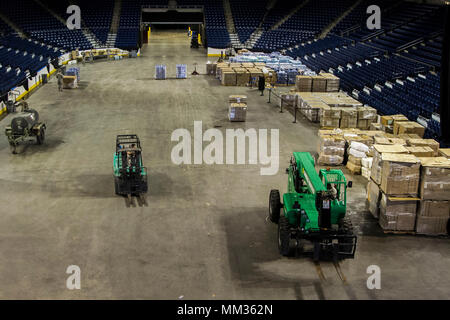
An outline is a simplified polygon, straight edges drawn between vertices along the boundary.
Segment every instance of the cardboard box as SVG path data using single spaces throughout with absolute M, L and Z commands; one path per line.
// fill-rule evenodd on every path
M 341 117 L 341 110 L 340 108 L 336 108 L 323 105 L 321 108 L 321 116 L 325 118 L 331 118 L 338 119 L 338 121 Z
M 337 134 L 331 134 L 329 131 L 328 134 L 324 133 L 319 133 L 319 140 L 318 151 L 319 155 L 318 160 L 319 165 L 340 165 L 343 163 L 346 143 L 342 136 Z
M 358 120 L 376 120 L 377 118 L 377 110 L 369 106 L 363 106 L 357 108 L 358 112 Z
M 419 216 L 436 217 L 444 217 L 449 218 L 450 216 L 450 201 L 439 201 L 427 200 L 424 200 L 420 201 L 420 208 L 418 212 Z
M 63 88 L 67 89 L 71 89 L 79 87 L 78 86 L 77 77 L 75 76 L 67 76 L 67 75 L 63 77 Z
M 439 155 L 442 157 L 446 157 L 444 158 L 450 159 L 450 149 L 440 148 L 439 151 Z
M 420 189 L 420 195 L 422 200 L 440 200 L 445 201 L 450 199 L 450 160 L 443 157 L 431 157 L 426 158 L 419 158 L 422 166 L 421 170 Z
M 430 235 L 434 236 L 439 235 L 446 235 L 450 234 L 449 218 L 441 217 L 437 217 L 417 216 L 416 231 L 419 234 Z
M 388 145 L 392 145 L 394 144 L 389 138 L 385 137 L 375 136 L 374 139 L 374 143 L 377 144 Z
M 405 116 L 401 114 L 396 114 L 398 115 L 392 115 L 391 117 L 393 121 L 392 125 L 393 124 L 395 124 L 395 122 L 409 121 L 409 119 Z
M 307 76 L 299 75 L 300 76 L 296 76 L 296 90 L 299 92 L 311 92 L 312 90 L 312 84 L 313 80 L 311 76 Z
M 239 86 L 247 86 L 250 82 L 250 73 L 246 71 L 236 71 L 236 85 Z
M 353 108 L 343 107 L 339 109 L 341 109 L 341 115 L 340 128 L 356 128 L 357 126 L 357 113 L 358 115 L 357 109 Z
M 318 76 L 314 76 L 312 80 L 312 92 L 326 92 L 327 82 L 326 78 L 323 77 L 319 75 Z
M 357 124 L 357 128 L 364 130 L 368 130 L 369 129 L 371 124 L 374 120 L 368 120 L 362 119 L 358 119 Z
M 409 133 L 418 135 L 423 138 L 425 131 L 425 127 L 424 127 L 416 122 L 412 121 L 405 121 L 395 122 L 394 120 L 394 133 L 395 135 L 402 134 L 409 134 Z
M 374 217 L 378 219 L 379 217 L 380 209 L 381 191 L 379 188 L 378 184 L 371 179 L 370 178 L 367 187 L 367 206 L 368 210 Z
M 407 144 L 405 139 L 397 138 L 388 138 L 391 143 L 397 145 L 402 145 L 406 146 Z
M 254 68 L 254 63 L 250 62 L 244 62 L 246 63 L 242 63 L 242 67 L 245 68 Z
M 333 118 L 321 117 L 320 122 L 320 126 L 322 127 L 335 128 L 339 128 L 340 126 L 340 119 Z
M 377 184 L 381 184 L 382 168 L 382 154 L 384 153 L 403 154 L 407 154 L 408 152 L 404 146 L 398 145 L 386 145 L 374 144 L 373 147 L 373 160 L 372 164 L 371 177 Z
M 435 153 L 430 147 L 422 147 L 418 146 L 420 147 L 406 147 L 406 148 L 409 152 L 409 153 L 414 155 L 417 157 L 433 157 Z
M 350 162 L 358 166 L 362 166 L 362 158 L 356 157 L 352 155 L 349 155 L 348 158 L 348 162 Z
M 419 188 L 420 170 L 420 162 L 418 158 L 413 155 L 403 154 L 383 153 L 381 156 L 382 161 L 381 178 L 381 189 L 386 195 L 393 196 L 406 196 L 417 197 Z
M 321 76 L 325 78 L 326 80 L 326 92 L 338 92 L 340 87 L 340 78 L 339 78 L 334 75 L 330 73 L 321 73 Z
M 382 193 L 380 203 L 380 210 L 379 223 L 381 227 L 385 230 L 400 231 L 415 231 L 416 214 L 418 198 L 406 198 L 392 197 Z
M 247 103 L 247 96 L 245 95 L 230 95 L 229 98 L 229 102 L 232 103 Z
M 345 141 L 342 136 L 336 135 L 323 135 L 319 137 L 319 146 L 318 153 L 322 155 L 335 155 L 343 157 L 345 153 Z
M 433 139 L 423 139 L 415 135 L 419 138 L 408 138 L 407 141 L 408 146 L 417 147 L 427 147 L 431 148 L 434 152 L 430 157 L 438 156 L 439 154 L 439 143 Z
M 346 166 L 347 168 L 352 174 L 359 175 L 361 174 L 361 165 L 358 165 L 354 163 L 349 161 Z
M 227 86 L 236 86 L 237 82 L 237 74 L 233 71 L 223 71 L 222 74 L 222 85 Z
M 381 116 L 380 119 L 381 125 L 386 126 L 394 125 L 393 124 L 393 120 L 392 116 Z
M 217 63 L 213 63 L 209 62 L 206 65 L 206 71 L 208 75 L 216 75 L 217 69 Z
M 247 104 L 243 103 L 231 103 L 229 107 L 229 120 L 232 122 L 242 122 L 246 121 L 247 108 Z

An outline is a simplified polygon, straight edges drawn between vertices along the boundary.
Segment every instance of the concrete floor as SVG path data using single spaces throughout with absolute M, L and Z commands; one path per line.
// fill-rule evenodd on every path
M 152 34 L 151 43 L 143 49 L 142 58 L 91 64 L 81 67 L 81 88 L 58 93 L 54 78 L 29 98 L 30 105 L 39 111 L 48 128 L 46 145 L 40 146 L 31 143 L 23 147 L 18 155 L 11 155 L 6 138 L 0 139 L 0 186 L 0 299 L 195 299 L 448 299 L 450 295 L 450 253 L 448 239 L 383 235 L 375 220 L 364 210 L 365 184 L 362 177 L 352 177 L 354 187 L 349 194 L 349 214 L 359 235 L 356 259 L 340 263 L 348 284 L 341 282 L 332 263 L 321 263 L 327 281 L 321 280 L 313 263 L 307 258 L 287 259 L 277 253 L 276 226 L 266 221 L 269 190 L 275 188 L 285 191 L 287 180 L 284 170 L 293 151 L 316 151 L 317 127 L 304 119 L 293 125 L 292 115 L 287 112 L 281 114 L 253 89 L 238 87 L 222 87 L 216 79 L 203 75 L 183 80 L 153 81 L 155 64 L 167 63 L 170 76 L 174 76 L 176 63 L 187 63 L 191 73 L 195 62 L 199 64 L 198 70 L 204 74 L 207 58 L 203 50 L 191 50 L 186 35 Z M 276 176 L 260 176 L 260 165 L 205 165 L 179 166 L 172 164 L 170 156 L 174 143 L 170 141 L 171 132 L 179 127 L 192 130 L 194 120 L 203 120 L 203 128 L 272 128 L 280 130 L 280 170 Z M 142 140 L 144 161 L 149 171 L 148 207 L 127 207 L 124 199 L 114 195 L 112 163 L 116 134 L 137 133 Z M 227 119 L 227 97 L 231 94 L 246 94 L 249 98 L 248 122 L 230 124 Z M 65 270 L 70 264 L 81 267 L 81 290 L 67 290 Z M 367 290 L 368 265 L 378 265 L 381 269 L 381 290 Z M 8 117 L 0 122 L 2 132 L 8 121 Z

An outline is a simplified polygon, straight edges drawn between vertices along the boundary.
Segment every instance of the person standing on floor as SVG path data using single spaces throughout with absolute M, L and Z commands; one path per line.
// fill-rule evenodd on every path
M 58 87 L 59 92 L 62 92 L 63 90 L 63 78 L 64 76 L 61 70 L 58 70 L 58 71 L 56 75 L 57 79 Z
M 265 84 L 265 77 L 263 76 L 259 76 L 258 85 L 258 90 L 261 91 L 261 96 L 265 95 L 264 94 Z

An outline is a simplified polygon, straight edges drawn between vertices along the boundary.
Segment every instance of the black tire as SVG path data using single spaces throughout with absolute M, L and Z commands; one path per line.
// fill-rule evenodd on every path
M 280 216 L 280 212 L 282 205 L 281 206 L 280 196 L 280 192 L 277 190 L 271 190 L 269 198 L 269 216 L 270 220 L 274 223 L 278 223 Z
M 288 257 L 293 255 L 294 251 L 290 244 L 291 243 L 290 230 L 290 226 L 288 221 L 284 216 L 280 216 L 278 226 L 278 248 L 281 255 Z
M 119 195 L 119 186 L 118 179 L 116 178 L 114 179 L 115 187 L 115 194 L 118 195 Z
M 354 234 L 353 227 L 351 220 L 347 217 L 344 218 L 339 221 L 339 225 L 340 233 L 346 235 L 350 235 L 350 236 Z M 343 239 L 338 241 L 339 244 L 344 244 L 339 246 L 339 250 L 340 252 L 351 253 L 354 247 L 349 244 L 353 244 L 353 239 Z
M 12 154 L 17 154 L 16 145 L 10 144 L 10 149 Z
M 37 139 L 37 144 L 42 145 L 44 143 L 45 139 L 45 130 L 43 127 L 39 132 L 37 136 L 36 135 Z

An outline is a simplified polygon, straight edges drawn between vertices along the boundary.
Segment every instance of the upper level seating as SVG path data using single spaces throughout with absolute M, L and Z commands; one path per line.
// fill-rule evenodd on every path
M 321 53 L 318 53 L 301 58 L 302 62 L 315 72 L 327 71 L 331 68 L 335 69 L 339 67 L 346 68 L 348 64 L 354 64 L 358 62 L 362 63 L 366 60 L 380 55 L 381 53 L 375 49 L 365 46 L 362 44 L 348 44 L 341 47 L 326 50 Z
M 415 41 L 419 41 L 438 32 L 442 31 L 444 10 L 440 8 L 436 8 L 433 12 L 429 12 L 425 15 L 404 24 L 370 41 L 370 44 L 384 50 L 391 51 L 395 51 Z
M 0 35 L 4 34 L 5 35 L 11 33 L 15 32 L 14 31 L 9 25 L 0 18 Z
M 264 32 L 260 39 L 256 43 L 254 49 L 266 52 L 276 51 L 290 46 L 310 40 L 314 38 L 314 33 L 309 31 L 293 31 L 287 32 L 284 30 L 277 30 L 271 30 Z
M 376 58 L 363 62 L 361 66 L 353 65 L 352 68 L 348 68 L 336 71 L 335 75 L 341 78 L 341 88 L 346 91 L 350 92 L 354 89 L 360 90 L 367 86 L 372 86 L 376 84 L 383 84 L 387 81 L 393 81 L 396 79 L 400 79 L 415 75 L 428 70 L 429 69 L 422 65 L 403 58 L 399 56 L 394 56 L 390 57 L 384 57 Z
M 407 49 L 402 52 L 401 51 L 401 55 L 435 67 L 440 69 L 441 65 L 442 55 L 442 43 L 443 39 L 442 36 L 437 37 L 437 38 L 423 42 L 413 47 Z
M 28 39 L 23 39 L 15 35 L 10 35 L 0 38 L 0 45 L 14 49 L 17 49 L 23 51 L 31 52 L 37 55 L 41 55 L 47 58 L 47 57 L 53 59 L 59 57 L 63 53 L 62 51 L 45 44 L 35 41 Z
M 324 0 L 320 1 L 309 1 L 295 13 L 280 25 L 277 29 L 266 31 L 257 42 L 255 46 L 258 50 L 267 51 L 271 51 L 278 50 L 311 40 L 344 11 L 351 6 L 352 0 Z
M 378 5 L 383 12 L 400 0 L 364 0 L 358 5 L 347 15 L 332 29 L 332 33 L 340 34 L 342 32 L 358 25 L 365 24 L 368 17 L 367 8 L 371 5 Z
M 79 5 L 82 12 L 82 18 L 85 27 L 89 28 L 102 43 L 106 42 L 107 38 L 111 25 L 114 6 L 114 0 L 78 0 L 76 1 L 70 1 L 74 4 Z
M 209 47 L 216 48 L 224 48 L 229 46 L 230 40 L 229 34 L 226 27 L 226 23 L 223 5 L 223 0 L 210 0 L 205 2 L 204 9 L 206 28 L 207 42 Z
M 362 21 L 360 28 L 348 35 L 348 37 L 357 41 L 364 41 L 379 34 L 392 30 L 397 27 L 401 26 L 420 17 L 428 14 L 435 10 L 438 7 L 431 5 L 418 4 L 404 1 L 397 5 L 395 5 L 384 12 L 383 11 L 381 22 L 381 30 L 371 30 L 367 29 L 366 24 Z
M 25 80 L 28 75 L 34 76 L 39 70 L 47 66 L 51 59 L 59 56 L 61 52 L 47 46 L 29 40 L 25 40 L 13 35 L 9 35 L 5 37 L 0 37 L 0 95 L 3 95 L 19 83 Z
M 128 0 L 122 0 L 122 4 L 120 20 L 117 35 L 116 42 L 116 46 L 123 49 L 136 49 L 138 41 L 140 24 L 141 16 L 141 9 L 142 3 L 138 1 Z
M 292 49 L 287 51 L 287 54 L 292 57 L 302 57 L 314 53 L 318 53 L 324 50 L 333 49 L 351 43 L 351 41 L 345 38 L 333 35 L 329 35 L 323 39 L 309 41 L 309 42 L 301 44 Z
M 16 86 L 21 82 L 26 80 L 26 74 L 19 69 L 12 69 L 14 68 L 0 66 L 0 96 L 4 96 L 10 89 Z
M 297 30 L 310 31 L 314 33 L 320 33 L 323 29 L 337 18 L 353 4 L 354 0 L 323 0 L 319 1 L 310 1 L 277 28 L 280 30 Z
M 265 30 L 269 30 L 272 27 L 278 22 L 290 13 L 298 4 L 298 2 L 292 1 L 294 2 L 286 1 L 277 1 L 274 6 L 274 7 L 270 9 L 265 19 L 262 24 L 262 28 Z
M 257 0 L 249 2 L 238 0 L 230 0 L 230 3 L 234 20 L 236 31 L 238 33 L 240 41 L 243 42 L 247 41 L 255 30 L 259 25 L 263 18 L 266 12 L 267 0 Z
M 92 47 L 89 42 L 83 34 L 81 30 L 70 30 L 60 21 L 53 16 L 36 2 L 32 0 L 16 0 L 12 6 L 8 1 L 0 2 L 0 11 L 7 16 L 25 32 L 33 38 L 40 40 L 49 44 L 70 50 L 78 48 L 83 49 L 89 49 Z
M 403 81 L 403 83 L 392 83 L 392 89 L 388 86 L 382 86 L 381 92 L 375 89 L 371 90 L 369 95 L 364 91 L 359 92 L 359 97 L 361 101 L 374 107 L 382 114 L 396 114 L 400 113 L 405 115 L 411 120 L 416 120 L 419 115 L 429 119 L 432 113 L 438 112 L 440 101 L 440 82 L 439 75 L 429 73 L 425 73 L 423 77 L 419 76 Z

